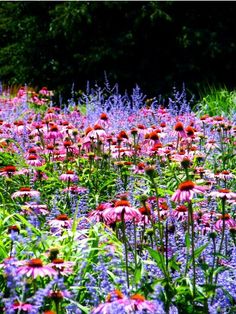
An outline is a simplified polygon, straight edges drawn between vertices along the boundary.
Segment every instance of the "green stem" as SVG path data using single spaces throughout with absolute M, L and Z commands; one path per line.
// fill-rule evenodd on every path
M 192 204 L 191 200 L 188 204 L 189 213 L 190 217 L 191 231 L 191 245 L 192 253 L 191 251 L 192 256 L 193 266 L 193 299 L 195 298 L 196 292 L 196 268 L 195 255 L 195 251 L 194 234 L 194 227 L 193 210 Z
M 127 287 L 129 290 L 129 279 L 128 262 L 128 250 L 126 238 L 125 231 L 125 222 L 124 218 L 125 212 L 123 209 L 121 216 L 121 224 L 123 239 L 123 241 L 125 249 L 125 261 L 126 275 Z

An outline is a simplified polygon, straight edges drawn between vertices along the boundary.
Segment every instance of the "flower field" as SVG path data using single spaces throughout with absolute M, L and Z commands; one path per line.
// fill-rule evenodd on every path
M 68 102 L 57 107 L 51 101 L 52 93 L 45 87 L 38 92 L 24 86 L 13 95 L 3 90 L 0 101 L 0 313 L 62 314 L 67 313 L 115 314 L 130 313 L 182 314 L 189 313 L 236 313 L 236 196 L 235 111 L 210 114 L 203 107 L 192 110 L 184 92 L 177 94 L 165 104 L 155 99 L 146 99 L 137 86 L 131 95 L 121 95 L 116 87 L 111 90 L 108 86 L 104 89 L 97 87 L 87 92 L 76 101 L 72 97 Z

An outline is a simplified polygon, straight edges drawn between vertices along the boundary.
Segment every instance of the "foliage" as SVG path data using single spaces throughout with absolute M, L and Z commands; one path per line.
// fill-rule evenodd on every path
M 104 70 L 111 81 L 115 82 L 119 81 L 122 89 L 131 89 L 137 82 L 149 94 L 160 94 L 168 96 L 169 91 L 173 85 L 181 86 L 185 79 L 188 83 L 188 87 L 191 92 L 197 94 L 198 90 L 206 85 L 224 84 L 229 88 L 235 87 L 235 63 L 233 62 L 235 53 L 235 29 L 234 24 L 235 6 L 230 3 L 219 2 L 213 6 L 208 2 L 183 3 L 172 1 L 153 1 L 134 3 L 127 1 L 119 2 L 115 1 L 91 2 L 68 1 L 16 2 L 2 1 L 0 5 L 0 79 L 7 85 L 19 84 L 23 82 L 36 88 L 45 85 L 63 95 L 63 99 L 68 99 L 71 94 L 71 89 L 74 83 L 76 89 L 80 88 L 84 90 L 87 80 L 100 83 L 104 80 Z

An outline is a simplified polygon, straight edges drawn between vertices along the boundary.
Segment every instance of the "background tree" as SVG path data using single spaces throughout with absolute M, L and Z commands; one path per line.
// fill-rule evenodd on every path
M 6 84 L 22 84 L 26 83 L 36 88 L 45 85 L 52 89 L 56 89 L 65 95 L 69 95 L 73 82 L 76 89 L 85 89 L 87 80 L 101 84 L 104 80 L 104 70 L 112 83 L 118 82 L 122 89 L 131 89 L 138 83 L 143 91 L 149 95 L 165 94 L 169 92 L 175 84 L 181 88 L 183 81 L 191 92 L 196 93 L 199 89 L 203 89 L 207 85 L 225 85 L 229 88 L 235 88 L 236 79 L 235 75 L 236 71 L 235 59 L 236 47 L 235 40 L 236 36 L 235 19 L 236 8 L 233 2 L 199 2 L 149 1 L 141 2 L 125 1 L 83 2 L 71 1 L 9 2 L 5 1 L 0 3 L 0 79 Z

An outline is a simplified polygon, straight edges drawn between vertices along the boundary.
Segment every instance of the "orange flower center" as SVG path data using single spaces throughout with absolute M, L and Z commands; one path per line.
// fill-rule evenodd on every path
M 183 205 L 179 205 L 181 206 L 178 206 L 175 210 L 179 212 L 187 212 L 188 210 L 189 209 L 185 206 Z
M 220 173 L 227 175 L 231 173 L 230 172 L 226 170 L 224 170 Z
M 32 190 L 28 187 L 22 187 L 18 190 L 22 192 L 28 192 Z
M 31 267 L 35 267 L 35 268 L 39 267 L 43 267 L 43 263 L 42 263 L 41 259 L 37 258 L 33 259 L 32 259 L 28 262 L 28 266 Z
M 227 220 L 231 218 L 230 216 L 231 215 L 227 213 L 223 215 L 220 215 L 220 219 L 225 220 Z
M 184 129 L 183 123 L 179 122 L 177 122 L 174 128 L 176 132 L 177 131 L 183 131 Z
M 74 174 L 74 171 L 70 170 L 69 170 L 65 173 L 68 174 Z
M 149 134 L 149 138 L 152 140 L 158 140 L 159 138 L 158 133 L 157 135 L 157 131 L 154 131 Z
M 56 219 L 62 221 L 64 221 L 69 220 L 68 216 L 65 214 L 61 214 L 57 216 Z
M 64 263 L 64 260 L 61 258 L 57 258 L 52 261 L 54 264 L 60 264 Z
M 147 207 L 142 207 L 138 209 L 139 211 L 142 215 L 148 215 L 150 212 L 150 207 L 145 206 Z
M 139 301 L 143 301 L 141 302 L 145 301 L 145 297 L 139 294 L 136 294 L 132 296 L 131 295 L 130 299 Z
M 179 190 L 182 191 L 188 191 L 192 190 L 195 186 L 195 184 L 191 181 L 187 181 L 182 183 L 179 185 Z
M 126 206 L 130 207 L 130 205 L 129 201 L 125 200 L 120 200 L 115 202 L 115 207 L 122 206 Z
M 230 193 L 230 190 L 228 189 L 219 189 L 218 191 L 221 193 Z
M 100 119 L 103 120 L 108 120 L 108 117 L 106 113 L 102 113 L 100 116 Z
M 14 166 L 6 166 L 4 169 L 4 171 L 9 172 L 15 172 L 16 171 L 16 167 Z
M 111 293 L 109 293 L 106 299 L 106 302 L 111 302 L 112 300 L 112 295 L 115 295 L 116 299 L 123 299 L 123 295 L 120 290 L 117 289 L 115 290 Z
M 55 125 L 51 127 L 50 130 L 52 132 L 57 132 L 58 131 L 58 127 Z
M 94 130 L 103 130 L 103 129 L 99 124 L 95 124 L 97 125 L 94 125 Z

